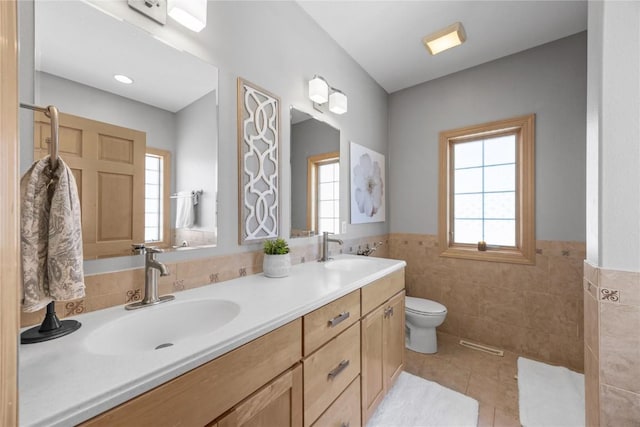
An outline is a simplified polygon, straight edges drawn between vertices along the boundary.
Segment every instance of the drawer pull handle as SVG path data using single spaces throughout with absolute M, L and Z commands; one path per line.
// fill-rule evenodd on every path
M 394 312 L 394 308 L 390 306 L 384 310 L 384 315 L 385 319 L 387 317 L 393 316 Z
M 349 318 L 350 316 L 350 312 L 346 311 L 348 312 L 343 312 L 339 314 L 339 315 L 328 321 L 329 328 L 330 327 L 334 327 L 343 321 Z
M 350 422 L 342 422 L 340 425 L 340 427 L 350 427 Z
M 345 369 L 349 366 L 350 361 L 348 360 L 344 360 L 340 362 L 338 366 L 328 373 L 328 380 L 332 380 L 336 377 Z

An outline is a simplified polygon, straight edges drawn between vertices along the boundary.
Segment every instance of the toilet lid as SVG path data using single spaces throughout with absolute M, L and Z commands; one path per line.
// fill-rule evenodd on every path
M 431 314 L 441 313 L 447 311 L 445 306 L 441 304 L 431 300 L 421 298 L 411 297 L 407 296 L 405 300 L 405 305 L 407 310 L 418 313 Z

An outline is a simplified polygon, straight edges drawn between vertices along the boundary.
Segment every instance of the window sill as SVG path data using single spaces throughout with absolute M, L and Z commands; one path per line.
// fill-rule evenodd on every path
M 475 247 L 471 247 L 453 246 L 441 251 L 440 256 L 444 257 L 492 262 L 512 263 L 516 264 L 535 265 L 535 249 L 531 250 L 529 255 L 523 250 L 513 249 L 515 250 L 510 250 L 490 249 L 486 251 L 480 251 Z

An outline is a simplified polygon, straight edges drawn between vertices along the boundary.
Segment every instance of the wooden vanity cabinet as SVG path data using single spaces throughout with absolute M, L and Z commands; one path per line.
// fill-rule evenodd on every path
M 362 289 L 362 305 L 364 314 L 365 307 L 372 308 L 376 302 L 383 302 L 362 318 L 361 325 L 362 360 L 361 364 L 362 374 L 362 386 L 361 397 L 363 426 L 367 422 L 395 381 L 402 370 L 404 365 L 405 316 L 404 309 L 404 300 L 405 296 L 403 271 L 399 271 L 367 286 Z M 370 285 L 374 288 L 367 289 Z
M 271 332 L 151 390 L 85 422 L 82 426 L 137 426 L 141 425 L 204 426 L 212 422 L 256 391 L 298 363 L 302 356 L 301 319 L 297 319 Z M 292 384 L 291 391 L 295 391 Z
M 85 422 L 82 426 L 123 426 L 156 425 L 225 427 L 292 427 L 357 426 L 364 425 L 402 370 L 404 362 L 404 270 L 399 270 L 346 295 L 275 330 Z

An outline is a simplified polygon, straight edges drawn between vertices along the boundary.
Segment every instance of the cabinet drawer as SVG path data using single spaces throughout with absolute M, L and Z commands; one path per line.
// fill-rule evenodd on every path
M 310 426 L 346 388 L 360 372 L 360 322 L 357 322 L 344 332 L 331 340 L 322 348 L 303 360 L 304 404 L 304 426 Z
M 136 419 L 146 425 L 166 425 L 203 426 L 218 417 L 275 377 L 297 363 L 301 356 L 301 321 L 298 319 L 207 363 L 86 422 L 82 426 L 123 426 L 136 424 Z
M 353 324 L 360 318 L 360 290 L 356 290 L 304 316 L 303 321 L 303 328 L 304 356 L 307 356 Z
M 382 304 L 398 292 L 404 289 L 405 285 L 404 280 L 404 269 L 401 269 L 371 283 L 371 284 L 364 286 L 361 290 L 361 305 L 362 315 L 365 315 Z
M 360 377 L 358 376 L 325 412 L 313 425 L 313 427 L 342 427 L 346 426 L 353 427 L 357 427 L 361 425 L 360 402 Z

